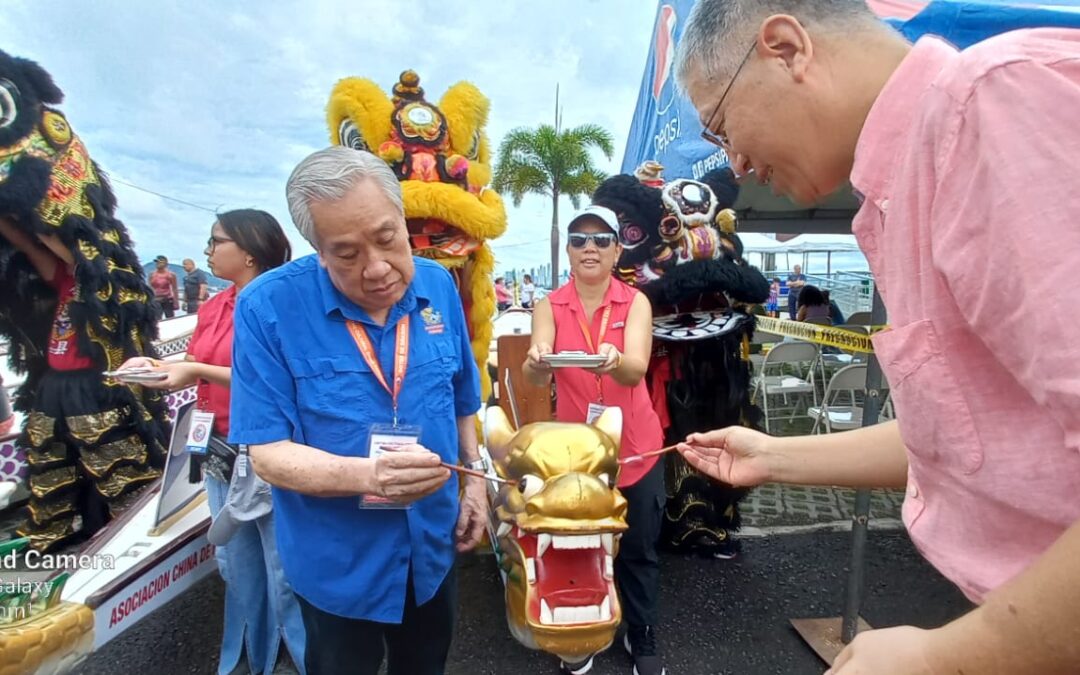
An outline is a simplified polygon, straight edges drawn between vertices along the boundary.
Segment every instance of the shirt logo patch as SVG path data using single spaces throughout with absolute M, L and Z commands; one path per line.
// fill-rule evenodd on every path
M 445 327 L 442 321 L 441 313 L 429 306 L 421 310 L 420 314 L 423 321 L 425 330 L 430 334 L 440 334 L 444 332 Z
M 621 321 L 612 324 L 611 327 L 613 329 L 624 328 L 625 326 L 625 322 Z

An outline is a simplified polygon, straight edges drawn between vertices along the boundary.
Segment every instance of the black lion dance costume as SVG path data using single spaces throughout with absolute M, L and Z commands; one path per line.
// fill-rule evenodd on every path
M 62 92 L 38 64 L 0 53 L 0 228 L 0 336 L 10 342 L 10 367 L 28 376 L 16 397 L 16 407 L 29 413 L 20 441 L 27 450 L 31 494 L 26 522 L 17 530 L 40 552 L 71 539 L 91 535 L 109 520 L 120 496 L 159 477 L 165 454 L 167 431 L 165 407 L 159 395 L 105 378 L 102 372 L 116 369 L 129 357 L 149 354 L 156 329 L 152 296 L 124 225 L 115 216 L 115 198 L 105 178 L 61 113 L 49 106 L 62 101 Z
M 750 401 L 750 367 L 746 356 L 755 321 L 746 306 L 766 301 L 770 286 L 762 274 L 742 260 L 742 245 L 735 232 L 735 213 L 730 210 L 739 192 L 730 168 L 708 174 L 703 182 L 681 179 L 665 183 L 658 179 L 659 167 L 651 166 L 639 171 L 639 176 L 621 175 L 608 178 L 597 190 L 592 201 L 616 211 L 622 224 L 620 239 L 624 249 L 616 272 L 622 280 L 642 290 L 652 303 L 654 318 L 654 346 L 648 374 L 649 389 L 669 444 L 681 441 L 690 433 L 733 425 L 758 426 L 760 412 Z M 681 457 L 672 452 L 666 459 L 668 497 L 661 540 L 665 546 L 679 550 L 695 550 L 708 556 L 731 557 L 737 550 L 731 534 L 741 526 L 738 504 L 747 491 L 714 482 L 690 467 Z

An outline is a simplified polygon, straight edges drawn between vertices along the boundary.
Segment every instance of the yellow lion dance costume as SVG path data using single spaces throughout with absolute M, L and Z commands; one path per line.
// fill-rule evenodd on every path
M 401 182 L 407 225 L 414 254 L 439 261 L 453 274 L 461 294 L 470 331 L 473 352 L 480 370 L 484 400 L 491 395 L 491 382 L 486 365 L 490 348 L 496 304 L 492 281 L 495 259 L 487 241 L 503 234 L 508 221 L 501 197 L 486 186 L 491 179 L 490 146 L 484 130 L 491 102 L 473 85 L 465 81 L 453 85 L 436 105 L 426 101 L 416 72 L 403 71 L 390 98 L 370 79 L 346 78 L 335 84 L 326 110 L 332 143 L 376 153 L 390 165 Z

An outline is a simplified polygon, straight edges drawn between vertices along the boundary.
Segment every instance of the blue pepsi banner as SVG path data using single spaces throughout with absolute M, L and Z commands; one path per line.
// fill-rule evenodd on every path
M 622 173 L 633 173 L 634 169 L 646 160 L 656 160 L 664 166 L 664 177 L 668 180 L 681 177 L 699 178 L 709 171 L 727 165 L 728 161 L 725 151 L 701 139 L 701 125 L 696 111 L 687 98 L 679 95 L 675 82 L 673 66 L 675 50 L 695 0 L 667 0 L 659 3 L 649 54 L 621 168 Z
M 647 62 L 621 168 L 622 173 L 631 173 L 645 160 L 654 160 L 664 165 L 664 179 L 687 178 L 700 179 L 703 174 L 729 164 L 726 152 L 701 138 L 702 127 L 697 113 L 686 97 L 680 96 L 675 85 L 673 63 L 676 48 L 695 0 L 660 0 Z M 1080 27 L 1080 9 L 1078 0 L 1059 0 L 1055 3 L 1044 0 L 985 0 L 978 2 L 955 0 L 933 0 L 917 15 L 905 22 L 889 21 L 912 42 L 927 34 L 939 35 L 963 48 L 994 35 L 1016 29 L 1041 26 Z

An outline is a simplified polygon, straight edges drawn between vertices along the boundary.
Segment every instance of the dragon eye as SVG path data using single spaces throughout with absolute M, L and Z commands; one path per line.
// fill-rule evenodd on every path
M 17 102 L 20 97 L 20 93 L 18 87 L 12 82 L 6 79 L 0 78 L 0 128 L 5 128 L 11 125 L 15 120 L 18 113 Z
M 356 126 L 350 119 L 344 119 L 339 126 L 339 141 L 341 145 L 357 150 L 370 151 L 369 147 L 364 140 Z
M 519 482 L 518 489 L 526 500 L 530 499 L 541 491 L 544 486 L 545 481 L 538 476 L 531 474 L 525 474 Z
M 615 484 L 608 473 L 600 473 L 597 477 L 600 481 L 604 483 L 610 488 L 614 488 Z
M 633 246 L 641 243 L 647 237 L 645 230 L 637 224 L 623 224 L 620 233 L 620 238 L 624 245 Z
M 480 131 L 478 129 L 473 136 L 471 146 L 466 156 L 469 160 L 477 160 L 479 156 L 481 137 Z

